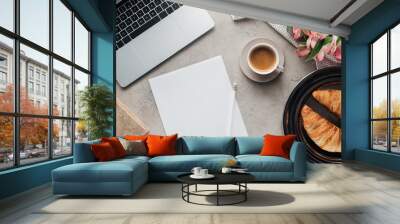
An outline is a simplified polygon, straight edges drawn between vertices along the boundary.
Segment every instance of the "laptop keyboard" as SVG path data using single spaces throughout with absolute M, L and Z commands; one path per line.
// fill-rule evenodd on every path
M 130 41 L 144 32 L 155 24 L 159 22 L 173 12 L 183 5 L 177 3 L 161 0 L 125 0 L 118 3 L 117 7 L 116 30 L 116 45 L 117 49 L 121 48 Z

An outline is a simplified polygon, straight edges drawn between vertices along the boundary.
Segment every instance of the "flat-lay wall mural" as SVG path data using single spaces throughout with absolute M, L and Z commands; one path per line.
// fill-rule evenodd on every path
M 122 0 L 118 7 L 116 46 L 117 44 L 117 135 L 140 134 L 151 133 L 165 135 L 176 133 L 181 136 L 188 135 L 219 136 L 253 136 L 295 134 L 299 140 L 307 144 L 309 160 L 315 162 L 341 162 L 341 78 L 342 38 L 305 29 L 276 24 L 214 12 L 165 1 L 154 1 L 152 5 L 131 5 Z M 180 21 L 177 28 L 171 21 Z M 185 17 L 187 21 L 182 21 L 181 16 Z

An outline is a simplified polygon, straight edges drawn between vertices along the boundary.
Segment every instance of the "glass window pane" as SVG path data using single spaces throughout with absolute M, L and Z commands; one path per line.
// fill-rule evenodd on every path
M 391 69 L 399 68 L 400 66 L 400 24 L 391 30 Z
M 12 167 L 14 163 L 13 144 L 13 118 L 9 116 L 0 116 L 0 166 L 0 170 L 3 169 L 7 168 Z
M 20 163 L 23 164 L 34 163 L 40 161 L 49 159 L 48 146 L 48 119 L 39 118 L 22 117 L 20 120 Z
M 391 141 L 392 143 L 391 148 L 391 152 L 400 153 L 400 120 L 395 120 L 391 121 Z
M 48 56 L 22 44 L 21 45 L 20 73 L 20 107 L 21 113 L 30 114 L 34 114 L 47 115 L 48 113 L 49 102 L 48 85 L 48 66 L 49 58 Z
M 72 12 L 59 0 L 53 0 L 53 18 L 54 16 L 53 23 L 53 51 L 58 54 L 66 58 L 67 59 L 71 60 L 72 42 L 71 44 L 72 34 L 72 24 L 71 20 L 72 16 Z
M 391 116 L 400 118 L 400 76 L 400 72 L 398 72 L 396 73 L 391 75 Z
M 372 133 L 373 149 L 385 151 L 387 151 L 387 121 L 373 121 L 372 124 Z
M 372 97 L 373 113 L 372 118 L 387 118 L 387 77 L 385 76 L 380 78 L 372 80 Z
M 75 17 L 75 63 L 79 65 L 84 68 L 89 70 L 89 33 L 79 20 Z
M 14 84 L 13 61 L 13 40 L 2 35 L 0 35 L 0 111 L 5 112 L 13 112 L 14 102 Z
M 14 5 L 14 0 L 1 0 L 0 3 L 0 26 L 9 30 L 11 31 L 15 30 L 13 29 Z
M 373 76 L 380 74 L 387 71 L 387 34 L 385 34 L 376 41 L 372 46 L 372 60 Z
M 20 0 L 20 32 L 22 36 L 31 41 L 47 49 L 49 45 L 49 0 Z
M 88 129 L 85 121 L 83 120 L 77 120 L 79 121 L 75 121 L 75 143 L 80 142 L 84 142 L 88 140 Z
M 77 117 L 79 118 L 81 114 L 80 99 L 81 92 L 88 86 L 89 86 L 89 75 L 80 71 L 80 70 L 75 69 L 75 117 Z
M 72 153 L 72 121 L 70 120 L 53 120 L 53 132 L 52 136 L 53 140 L 53 157 L 59 157 L 69 155 L 73 154 Z
M 65 117 L 72 117 L 72 76 L 71 74 L 72 70 L 71 66 L 65 64 L 55 59 L 53 61 L 53 115 Z

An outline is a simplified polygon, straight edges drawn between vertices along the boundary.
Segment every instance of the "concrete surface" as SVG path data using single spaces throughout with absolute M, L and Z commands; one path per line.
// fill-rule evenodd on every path
M 122 103 L 118 100 L 117 99 L 116 106 L 116 112 L 117 116 L 116 121 L 116 136 L 123 136 L 133 134 L 141 135 L 146 134 L 149 132 L 139 118 L 137 118 L 135 114 L 131 113 L 127 107 Z
M 137 81 L 126 88 L 122 88 L 117 85 L 117 99 L 123 103 L 144 125 L 144 128 L 155 134 L 164 134 L 164 130 L 148 81 L 148 79 L 177 69 L 218 55 L 222 55 L 232 84 L 237 82 L 237 100 L 246 126 L 250 136 L 263 135 L 266 133 L 275 134 L 283 134 L 282 121 L 283 112 L 286 101 L 292 90 L 300 79 L 315 69 L 314 62 L 306 62 L 295 54 L 295 48 L 276 32 L 267 24 L 261 21 L 247 19 L 235 22 L 232 21 L 230 15 L 213 12 L 209 12 L 214 20 L 216 25 L 214 29 L 170 58 Z M 285 70 L 279 77 L 270 83 L 262 84 L 255 83 L 247 78 L 241 73 L 239 65 L 239 58 L 243 47 L 251 40 L 258 37 L 265 37 L 275 42 L 277 46 L 281 48 L 285 56 Z

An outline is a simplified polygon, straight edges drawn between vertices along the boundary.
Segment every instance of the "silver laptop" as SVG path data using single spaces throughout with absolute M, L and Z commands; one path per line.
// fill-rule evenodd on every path
M 210 16 L 205 10 L 182 5 L 177 3 L 160 0 L 117 0 L 116 39 L 117 52 L 116 53 L 116 71 L 117 80 L 121 87 L 126 87 L 161 63 L 168 58 L 214 27 L 214 22 Z

